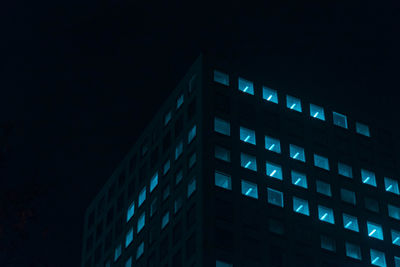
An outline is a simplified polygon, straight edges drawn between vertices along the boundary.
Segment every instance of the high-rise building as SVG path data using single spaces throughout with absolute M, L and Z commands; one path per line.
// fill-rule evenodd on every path
M 243 73 L 232 65 L 218 61 L 208 56 L 200 56 L 162 106 L 129 153 L 90 205 L 85 215 L 82 266 L 156 267 L 205 266 L 227 267 L 290 266 L 400 266 L 400 220 L 399 175 L 390 133 L 384 130 L 373 121 L 332 105 L 328 99 L 317 99 L 291 91 L 269 87 L 268 81 L 251 73 Z

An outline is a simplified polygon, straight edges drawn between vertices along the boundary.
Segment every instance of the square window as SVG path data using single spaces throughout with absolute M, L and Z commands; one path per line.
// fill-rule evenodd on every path
M 282 170 L 281 166 L 274 163 L 268 162 L 266 162 L 266 174 L 267 176 L 281 180 L 283 179 L 282 174 Z
M 269 136 L 265 136 L 265 149 L 278 153 L 282 153 L 281 152 L 280 140 Z
M 295 197 L 293 197 L 293 210 L 294 212 L 309 216 L 309 210 L 308 201 L 306 200 Z
M 385 177 L 384 180 L 385 186 L 385 190 L 388 192 L 395 193 L 393 194 L 399 195 L 399 189 L 398 182 L 395 180 Z
M 400 220 L 400 209 L 399 207 L 388 204 L 388 213 L 389 217 L 394 218 L 392 219 Z
M 214 122 L 214 131 L 221 134 L 225 135 L 230 136 L 230 124 L 229 122 L 219 118 L 215 117 Z
M 169 111 L 165 114 L 164 119 L 164 126 L 166 126 L 170 121 L 172 117 L 172 113 L 173 112 Z
M 158 173 L 156 172 L 152 177 L 150 181 L 150 192 L 152 192 L 158 184 Z
M 232 187 L 231 178 L 229 175 L 219 172 L 216 171 L 215 174 L 215 185 L 222 188 L 230 190 L 232 190 Z
M 176 108 L 179 109 L 182 105 L 184 101 L 184 96 L 182 93 L 177 99 L 176 104 Z
M 346 164 L 339 162 L 338 163 L 338 174 L 349 178 L 353 178 L 352 171 L 352 167 Z
M 140 207 L 146 199 L 146 187 L 145 187 L 140 191 L 138 199 L 138 207 Z
M 137 248 L 136 259 L 138 259 L 143 255 L 144 251 L 144 242 L 141 242 Z
M 382 252 L 377 250 L 371 249 L 370 250 L 371 264 L 375 266 L 386 267 L 386 263 L 385 254 Z
M 369 126 L 358 122 L 356 122 L 356 131 L 357 133 L 365 136 L 370 137 L 370 135 Z
M 196 180 L 194 176 L 188 183 L 187 190 L 187 197 L 189 198 L 196 190 Z
M 214 81 L 218 83 L 222 84 L 226 86 L 229 86 L 229 75 L 225 73 L 215 70 L 214 71 Z
M 362 183 L 370 185 L 375 187 L 377 186 L 376 184 L 375 173 L 372 172 L 364 169 L 361 169 L 361 175 Z
M 283 193 L 277 190 L 271 188 L 267 188 L 268 202 L 269 203 L 276 206 L 281 207 L 285 206 L 284 205 L 283 197 Z
M 130 228 L 126 235 L 125 242 L 125 248 L 126 248 L 132 243 L 133 239 L 133 228 Z
M 144 228 L 145 224 L 145 212 L 143 212 L 138 219 L 137 224 L 137 233 L 138 233 Z
M 164 164 L 163 169 L 163 173 L 164 175 L 167 174 L 170 168 L 170 160 L 167 160 Z
M 286 99 L 287 105 L 286 105 L 288 109 L 294 110 L 298 112 L 302 112 L 302 108 L 300 99 L 297 98 L 289 95 L 287 95 Z
M 322 235 L 320 238 L 321 242 L 321 248 L 330 251 L 335 252 L 336 250 L 336 243 L 334 239 L 327 236 Z
M 255 132 L 252 130 L 242 127 L 240 127 L 240 139 L 241 141 L 255 145 L 256 143 Z
M 346 252 L 346 256 L 354 259 L 361 260 L 361 251 L 360 246 L 350 243 L 346 242 L 345 244 Z
M 352 231 L 359 232 L 358 221 L 356 217 L 343 213 L 343 224 L 344 228 Z
M 263 99 L 265 99 L 267 101 L 278 104 L 278 95 L 276 90 L 263 86 Z
M 335 112 L 333 112 L 333 124 L 340 127 L 347 129 L 348 128 L 347 123 L 347 117 L 345 115 Z
M 127 217 L 126 221 L 128 222 L 133 216 L 134 215 L 135 207 L 134 201 L 132 201 L 128 208 L 127 213 Z
M 400 233 L 399 231 L 391 230 L 392 244 L 397 245 L 395 246 L 400 246 Z
M 243 195 L 257 199 L 258 199 L 258 194 L 257 185 L 254 183 L 248 181 L 242 180 L 241 183 L 241 190 Z
M 318 217 L 320 221 L 323 221 L 328 223 L 333 224 L 335 223 L 334 218 L 333 210 L 330 208 L 325 207 L 320 205 L 318 205 Z
M 368 236 L 372 238 L 377 238 L 375 239 L 383 240 L 383 233 L 382 228 L 379 224 L 373 223 L 369 221 L 367 221 L 367 226 Z
M 330 168 L 329 166 L 329 162 L 328 158 L 322 156 L 317 154 L 314 154 L 314 166 L 327 170 L 331 169 Z
M 317 192 L 326 196 L 331 197 L 332 195 L 331 191 L 331 187 L 330 184 L 327 183 L 320 180 L 316 180 L 316 190 Z
M 290 153 L 290 157 L 293 159 L 299 160 L 300 161 L 305 162 L 305 153 L 303 148 L 292 144 L 291 143 L 289 147 Z
M 215 146 L 215 158 L 228 162 L 230 162 L 230 151 L 227 149 L 220 146 Z
M 161 229 L 164 229 L 168 223 L 169 221 L 169 212 L 167 212 L 163 215 L 161 225 Z
M 257 171 L 257 169 L 256 158 L 254 156 L 243 153 L 241 153 L 241 167 L 255 171 Z
M 310 116 L 317 119 L 325 121 L 324 109 L 322 107 L 312 104 L 310 104 Z
M 183 143 L 181 140 L 177 145 L 175 149 L 175 160 L 177 160 L 179 158 L 183 151 Z
M 189 130 L 188 137 L 188 144 L 190 144 L 196 136 L 196 125 L 195 125 Z
M 379 204 L 377 200 L 366 197 L 365 197 L 364 201 L 365 203 L 365 207 L 366 209 L 371 211 L 376 212 L 378 213 L 379 211 Z
M 341 189 L 340 192 L 342 201 L 355 205 L 356 203 L 356 199 L 355 192 L 345 189 Z
M 302 173 L 295 171 L 292 170 L 291 172 L 292 184 L 293 184 L 300 187 L 307 188 L 308 188 L 306 175 Z
M 249 94 L 254 95 L 254 91 L 253 82 L 249 81 L 239 77 L 238 84 L 238 89 L 243 92 Z

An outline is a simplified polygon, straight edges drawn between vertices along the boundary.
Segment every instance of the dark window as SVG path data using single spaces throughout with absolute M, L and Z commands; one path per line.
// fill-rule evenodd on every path
M 107 216 L 106 224 L 109 225 L 110 225 L 113 220 L 114 216 L 114 206 L 111 206 L 108 211 Z
M 183 120 L 181 115 L 176 121 L 175 124 L 175 137 L 178 137 L 181 133 L 183 129 Z
M 283 252 L 281 248 L 279 247 L 273 246 L 271 247 L 270 248 L 270 264 L 275 267 L 282 267 L 283 265 Z
M 135 190 L 135 181 L 134 179 L 130 181 L 128 185 L 128 195 L 131 196 L 134 194 Z
M 112 230 L 111 230 L 107 233 L 105 241 L 105 246 L 104 250 L 109 250 L 107 249 L 111 248 L 112 242 Z
M 160 259 L 161 259 L 165 258 L 168 254 L 169 244 L 168 236 L 166 237 L 161 241 L 160 246 Z
M 196 250 L 196 237 L 195 233 L 193 234 L 192 234 L 186 242 L 186 258 L 188 259 L 195 254 Z
M 194 203 L 189 209 L 187 212 L 187 226 L 186 228 L 188 229 L 195 223 L 196 219 L 196 206 Z
M 117 202 L 117 213 L 119 213 L 123 210 L 124 210 L 125 197 L 124 192 L 125 191 L 122 191 L 119 196 Z
M 180 249 L 173 257 L 173 261 L 172 259 L 173 265 L 175 267 L 181 267 L 182 265 L 182 254 Z
M 215 101 L 214 106 L 215 110 L 221 112 L 225 114 L 229 114 L 230 112 L 230 98 L 227 96 L 219 92 L 215 92 L 214 97 Z
M 146 174 L 147 168 L 146 164 L 145 162 L 139 170 L 139 180 L 140 184 L 142 182 L 146 179 L 146 176 L 147 172 Z
M 371 211 L 376 212 L 378 213 L 379 211 L 379 205 L 378 201 L 367 197 L 365 199 L 365 207 L 366 209 Z
M 163 141 L 163 152 L 165 153 L 169 148 L 171 144 L 171 133 L 169 132 L 164 136 Z
M 216 246 L 221 249 L 226 250 L 228 250 L 232 251 L 234 242 L 233 233 L 230 231 L 226 229 L 221 229 L 223 228 L 216 227 L 215 230 L 215 238 Z
M 125 171 L 124 169 L 120 175 L 119 174 L 118 184 L 121 189 L 124 185 L 125 179 Z
M 194 116 L 196 112 L 196 99 L 193 99 L 190 103 L 188 107 L 188 118 L 189 120 L 194 117 Z
M 283 235 L 285 231 L 284 228 L 284 226 L 282 222 L 274 219 L 270 219 L 269 222 L 269 231 L 276 234 L 281 235 Z
M 174 245 L 181 239 L 182 235 L 182 223 L 180 222 L 176 224 L 173 229 L 173 243 Z
M 159 150 L 157 146 L 153 152 L 152 151 L 150 162 L 151 160 L 151 168 L 153 168 L 156 164 L 158 160 L 158 158 Z

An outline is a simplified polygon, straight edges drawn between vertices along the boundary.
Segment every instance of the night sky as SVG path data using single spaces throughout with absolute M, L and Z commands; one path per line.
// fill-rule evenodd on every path
M 129 150 L 143 129 L 201 51 L 226 57 L 234 56 L 237 61 L 265 71 L 275 88 L 294 88 L 308 91 L 323 99 L 348 108 L 377 118 L 392 131 L 399 131 L 399 81 L 400 43 L 398 18 L 400 7 L 395 1 L 345 1 L 329 5 L 323 1 L 302 3 L 285 1 L 270 1 L 262 6 L 250 6 L 239 1 L 215 4 L 203 2 L 165 1 L 161 2 L 116 0 L 112 1 L 72 0 L 68 1 L 7 1 L 1 9 L 1 43 L 0 126 L 11 126 L 5 154 L 0 160 L 0 266 L 80 266 L 80 261 L 84 210 Z

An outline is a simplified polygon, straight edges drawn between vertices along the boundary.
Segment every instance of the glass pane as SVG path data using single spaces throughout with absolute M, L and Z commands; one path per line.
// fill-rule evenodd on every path
M 329 223 L 334 224 L 334 217 L 333 210 L 329 208 L 319 205 L 318 206 L 318 214 L 319 220 Z
M 177 109 L 179 109 L 182 105 L 184 101 L 184 95 L 183 94 L 179 96 L 176 103 L 177 103 Z
M 144 244 L 142 241 L 141 243 L 137 248 L 136 259 L 140 258 L 144 252 Z
M 169 212 L 166 212 L 162 218 L 161 227 L 161 229 L 164 229 L 167 224 L 168 224 L 169 220 Z
M 323 169 L 327 170 L 331 169 L 329 167 L 329 162 L 328 158 L 322 156 L 317 154 L 314 154 L 314 164 L 315 166 Z
M 349 215 L 344 213 L 343 216 L 343 225 L 345 229 L 351 230 L 357 232 L 359 232 L 358 221 L 356 217 Z
M 181 140 L 177 145 L 175 149 L 175 160 L 178 159 L 181 154 L 182 154 L 183 150 L 183 143 Z
M 321 239 L 321 248 L 327 250 L 332 251 L 336 251 L 336 243 L 334 239 L 326 236 L 322 235 L 320 239 Z
M 293 184 L 300 187 L 306 188 L 308 187 L 307 183 L 307 179 L 305 174 L 298 172 L 292 170 L 291 172 L 292 184 Z
M 231 181 L 231 177 L 229 175 L 219 172 L 215 172 L 215 185 L 219 187 L 231 190 L 232 188 Z
M 346 177 L 351 178 L 353 177 L 352 172 L 352 167 L 346 164 L 339 162 L 338 163 L 338 174 L 339 174 Z
M 246 93 L 253 95 L 254 95 L 254 91 L 253 82 L 249 81 L 239 77 L 238 89 L 243 92 Z
M 331 197 L 332 195 L 331 191 L 331 187 L 328 183 L 318 180 L 316 182 L 316 191 L 321 194 Z
M 269 136 L 265 136 L 265 148 L 270 151 L 272 151 L 277 153 L 281 153 L 281 148 L 279 139 L 273 138 Z
M 293 208 L 294 212 L 303 214 L 309 216 L 309 212 L 308 201 L 306 200 L 295 197 L 293 197 Z
M 128 208 L 127 213 L 127 220 L 126 220 L 127 222 L 133 217 L 135 209 L 135 205 L 133 201 L 132 201 Z
M 219 146 L 216 146 L 215 149 L 215 158 L 228 162 L 230 162 L 230 152 L 229 150 Z
M 396 257 L 395 255 L 394 259 L 395 267 L 400 267 L 400 257 Z
M 278 96 L 277 91 L 264 86 L 263 87 L 263 99 L 268 100 L 266 101 L 272 102 L 277 104 L 278 102 Z
M 372 172 L 364 169 L 361 169 L 361 175 L 362 183 L 370 185 L 376 187 L 376 184 L 375 173 Z
M 132 257 L 129 257 L 125 264 L 125 267 L 132 267 Z
M 229 86 L 229 78 L 228 74 L 226 74 L 222 72 L 215 70 L 214 71 L 214 81 L 221 84 L 228 86 Z
M 293 159 L 299 160 L 300 161 L 305 162 L 305 153 L 303 148 L 292 144 L 291 143 L 289 147 L 290 153 L 290 157 Z
M 395 180 L 385 177 L 384 180 L 385 186 L 385 190 L 388 192 L 395 193 L 393 194 L 399 195 L 399 189 L 398 182 Z
M 268 203 L 281 207 L 285 206 L 284 205 L 283 198 L 283 193 L 279 191 L 275 190 L 271 188 L 267 188 L 268 199 Z
M 145 187 L 140 191 L 138 201 L 138 207 L 140 207 L 142 205 L 146 198 L 146 187 Z
M 400 220 L 400 208 L 389 204 L 388 207 L 388 213 L 389 217 L 394 218 L 392 219 Z
M 257 171 L 257 169 L 256 158 L 254 156 L 243 153 L 241 153 L 241 167 L 255 171 Z
M 215 132 L 217 132 L 224 135 L 230 136 L 230 124 L 229 122 L 222 119 L 216 117 L 214 120 L 214 128 Z
M 347 123 L 347 117 L 345 115 L 335 112 L 333 112 L 333 124 L 343 128 L 348 128 Z
M 194 178 L 193 177 L 191 181 L 189 181 L 188 186 L 187 197 L 190 197 L 196 189 L 196 179 Z
M 377 250 L 371 249 L 370 248 L 371 264 L 375 266 L 386 267 L 386 263 L 385 254 L 382 252 Z
M 311 117 L 319 119 L 325 121 L 324 109 L 322 107 L 312 104 L 310 104 L 310 115 Z
M 121 255 L 122 247 L 120 243 L 115 249 L 114 257 L 114 261 L 117 261 L 118 259 Z
M 195 138 L 196 134 L 196 129 L 197 131 L 196 127 L 197 128 L 195 124 L 190 130 L 188 134 L 188 144 L 191 143 L 194 138 Z
M 143 228 L 145 224 L 145 213 L 142 213 L 138 219 L 137 226 L 137 233 L 139 233 Z
M 167 125 L 171 119 L 172 115 L 172 112 L 170 111 L 166 113 L 164 119 L 164 125 Z
M 368 236 L 374 238 L 381 240 L 383 240 L 383 234 L 382 227 L 379 225 L 375 223 L 369 222 L 368 220 L 367 225 Z
M 365 204 L 365 208 L 368 210 L 379 213 L 379 204 L 377 200 L 371 198 L 365 197 L 364 200 Z
M 302 112 L 302 108 L 300 99 L 297 98 L 289 95 L 288 94 L 286 98 L 287 102 L 287 108 L 300 112 Z
M 357 133 L 365 136 L 370 137 L 370 135 L 369 126 L 358 122 L 356 122 L 356 131 Z
M 127 247 L 132 243 L 133 239 L 133 228 L 130 228 L 127 234 L 126 235 L 125 243 L 125 247 Z
M 163 173 L 165 176 L 166 172 L 167 174 L 170 168 L 170 160 L 169 160 L 165 162 L 163 168 Z
M 266 172 L 267 176 L 281 180 L 282 180 L 282 171 L 281 166 L 270 162 L 266 162 Z
M 158 173 L 155 173 L 151 179 L 150 182 L 150 192 L 152 192 L 157 185 L 158 183 Z
M 242 180 L 241 183 L 242 190 L 242 194 L 244 195 L 258 199 L 258 194 L 257 185 L 248 181 Z
M 400 246 L 400 233 L 399 231 L 391 230 L 392 244 L 397 245 L 395 246 Z
M 359 246 L 351 243 L 346 242 L 345 244 L 346 250 L 346 256 L 356 259 L 361 260 L 361 250 Z
M 256 143 L 255 132 L 252 130 L 242 127 L 240 127 L 240 139 L 241 141 L 255 145 Z
M 345 189 L 341 189 L 341 199 L 345 202 L 355 205 L 356 203 L 356 199 L 355 192 Z
M 216 267 L 233 267 L 233 264 L 231 264 L 221 261 L 217 260 L 216 263 Z

